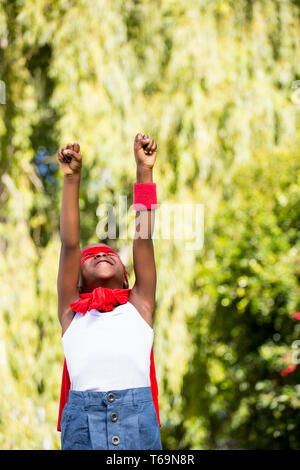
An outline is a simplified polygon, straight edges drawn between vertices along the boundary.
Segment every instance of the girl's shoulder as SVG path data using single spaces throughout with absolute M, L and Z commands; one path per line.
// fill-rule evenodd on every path
M 133 305 L 138 312 L 151 328 L 153 328 L 152 324 L 153 314 L 154 313 L 145 306 L 133 290 L 131 290 L 129 296 L 128 302 Z
M 74 312 L 71 308 L 67 310 L 62 317 L 61 321 L 62 333 L 62 338 L 64 334 L 69 327 L 73 319 L 76 314 L 76 312 Z

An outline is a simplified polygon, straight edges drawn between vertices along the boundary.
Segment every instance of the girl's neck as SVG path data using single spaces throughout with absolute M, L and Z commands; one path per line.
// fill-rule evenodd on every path
M 112 282 L 108 282 L 110 281 L 103 283 L 102 282 L 100 286 L 99 285 L 94 287 L 83 288 L 81 293 L 92 293 L 95 289 L 100 287 L 105 288 L 111 289 L 121 289 L 124 287 Z

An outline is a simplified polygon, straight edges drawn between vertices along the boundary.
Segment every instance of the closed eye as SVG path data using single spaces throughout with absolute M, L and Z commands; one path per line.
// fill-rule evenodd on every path
M 87 257 L 85 256 L 94 255 L 92 253 L 88 253 L 84 255 L 83 258 Z M 116 256 L 114 252 L 112 251 L 108 251 L 106 252 Z

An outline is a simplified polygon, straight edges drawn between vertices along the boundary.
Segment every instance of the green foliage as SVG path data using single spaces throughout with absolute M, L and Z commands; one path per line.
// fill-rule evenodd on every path
M 135 169 L 132 140 L 138 131 L 150 134 L 158 142 L 158 157 L 154 172 L 159 203 L 204 203 L 205 216 L 204 249 L 200 252 L 186 250 L 182 240 L 154 239 L 158 278 L 154 349 L 158 385 L 163 449 L 261 448 L 270 449 L 299 449 L 299 367 L 283 378 L 279 372 L 289 364 L 284 358 L 291 356 L 293 342 L 299 338 L 299 323 L 292 317 L 300 308 L 298 299 L 299 285 L 300 176 L 299 157 L 299 99 L 292 82 L 300 79 L 299 50 L 299 2 L 272 0 L 205 1 L 133 0 L 114 2 L 70 0 L 12 0 L 0 3 L 0 78 L 6 85 L 6 105 L 0 105 L 0 254 L 1 258 L 0 377 L 3 385 L 0 412 L 0 449 L 59 449 L 61 439 L 56 427 L 63 357 L 57 313 L 56 282 L 60 249 L 59 230 L 62 178 L 56 162 L 56 151 L 69 142 L 79 141 L 85 159 L 80 194 L 82 246 L 97 241 L 98 206 L 106 202 L 119 206 L 119 195 L 128 196 L 128 208 L 131 204 Z M 128 239 L 112 240 L 111 245 L 121 251 L 133 282 L 131 251 L 133 231 Z
M 292 316 L 299 310 L 299 256 L 300 238 L 298 229 L 300 193 L 299 184 L 300 169 L 299 154 L 290 157 L 286 152 L 279 155 L 274 154 L 250 164 L 237 167 L 229 189 L 225 190 L 215 218 L 214 229 L 206 243 L 205 255 L 198 260 L 194 281 L 194 290 L 199 293 L 199 304 L 196 316 L 190 321 L 189 328 L 193 343 L 200 345 L 193 356 L 187 373 L 183 380 L 184 410 L 185 416 L 204 415 L 209 423 L 210 433 L 203 435 L 203 446 L 209 448 L 226 444 L 241 448 L 279 449 L 298 448 L 299 422 L 295 417 L 300 404 L 299 367 L 291 376 L 282 377 L 280 373 L 285 367 L 284 357 L 291 354 L 293 342 L 299 338 L 300 326 Z M 195 383 L 198 388 L 198 401 L 191 400 L 195 390 Z

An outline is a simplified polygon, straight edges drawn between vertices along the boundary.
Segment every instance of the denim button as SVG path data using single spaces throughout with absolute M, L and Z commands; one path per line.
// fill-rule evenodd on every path
M 114 445 L 118 445 L 120 443 L 120 439 L 119 436 L 113 436 L 112 438 L 112 442 Z
M 118 413 L 115 412 L 111 414 L 111 421 L 116 422 L 118 419 Z
M 113 402 L 115 399 L 115 394 L 113 393 L 109 393 L 107 399 L 108 397 L 108 401 L 110 402 Z

